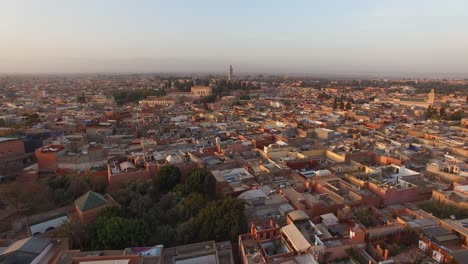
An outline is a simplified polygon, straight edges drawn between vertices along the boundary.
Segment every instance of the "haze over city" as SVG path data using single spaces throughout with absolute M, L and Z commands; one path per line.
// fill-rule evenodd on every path
M 5 0 L 0 2 L 0 264 L 415 264 L 468 264 L 468 0 L 320 0 Z
M 103 72 L 222 72 L 230 62 L 235 65 L 238 72 L 347 75 L 352 74 L 389 76 L 468 77 L 468 15 L 468 1 L 458 1 L 296 1 L 89 1 L 27 1 L 21 0 L 0 2 L 0 73 L 56 73 Z

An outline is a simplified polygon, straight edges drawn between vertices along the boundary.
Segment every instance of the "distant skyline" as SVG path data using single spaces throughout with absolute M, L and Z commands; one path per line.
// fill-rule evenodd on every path
M 0 73 L 159 72 L 227 72 L 229 64 L 233 65 L 235 73 L 241 72 L 330 75 L 415 76 L 434 77 L 468 77 L 468 1 L 460 0 L 415 0 L 409 1 L 397 0 L 367 1 L 359 0 L 301 1 L 259 0 L 217 1 L 213 0 L 179 1 L 61 0 L 0 1 Z

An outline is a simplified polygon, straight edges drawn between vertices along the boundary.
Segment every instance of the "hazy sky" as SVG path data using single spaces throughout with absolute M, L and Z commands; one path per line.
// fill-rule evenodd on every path
M 125 72 L 188 71 L 192 72 L 225 71 L 231 62 L 237 71 L 334 74 L 365 73 L 379 74 L 392 73 L 455 73 L 468 76 L 468 0 L 373 0 L 365 1 L 343 0 L 303 0 L 170 0 L 160 1 L 126 0 L 0 0 L 0 72 Z

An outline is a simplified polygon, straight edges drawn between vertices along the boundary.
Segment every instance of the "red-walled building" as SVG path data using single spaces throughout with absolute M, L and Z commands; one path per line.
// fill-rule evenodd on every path
M 25 149 L 23 141 L 21 139 L 13 138 L 0 138 L 0 181 L 4 176 L 5 178 L 10 177 L 17 176 L 26 163 L 25 160 L 27 158 L 25 154 Z
M 39 173 L 47 173 L 56 172 L 58 168 L 58 159 L 57 159 L 59 155 L 63 155 L 65 154 L 65 150 L 63 145 L 49 145 L 35 150 L 35 154 L 38 165 L 38 169 Z

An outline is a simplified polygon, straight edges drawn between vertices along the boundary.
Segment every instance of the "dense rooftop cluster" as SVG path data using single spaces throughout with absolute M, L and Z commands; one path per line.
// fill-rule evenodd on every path
M 234 76 L 231 69 L 228 82 L 225 76 L 174 77 L 161 75 L 37 76 L 18 76 L 0 77 L 0 254 L 0 263 L 153 263 L 421 263 L 426 260 L 441 263 L 468 263 L 468 116 L 468 80 L 332 80 L 275 76 Z

